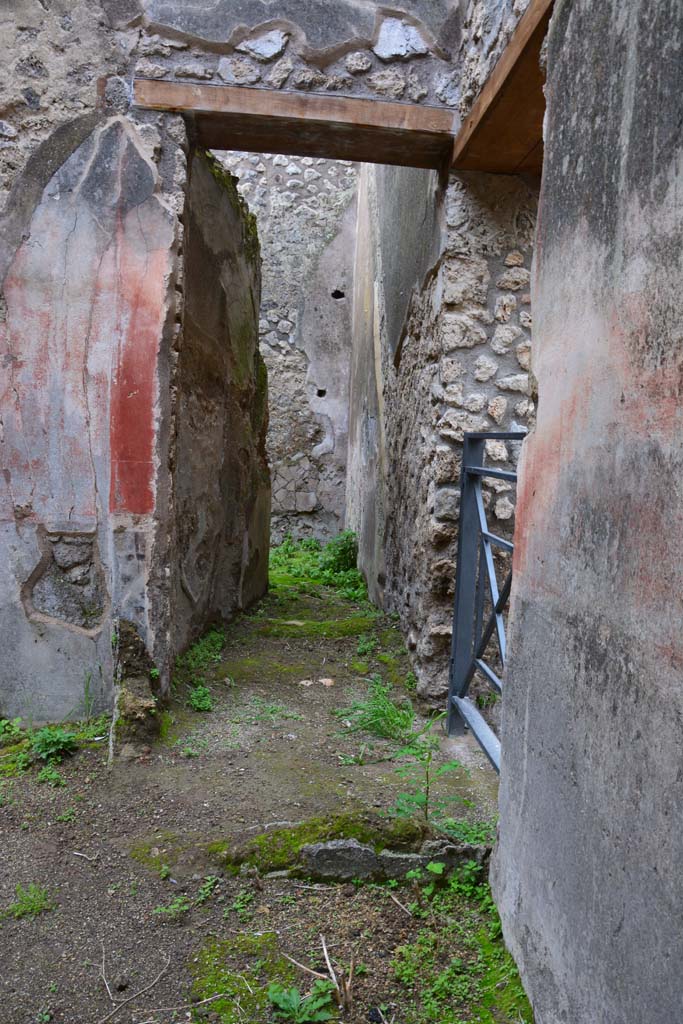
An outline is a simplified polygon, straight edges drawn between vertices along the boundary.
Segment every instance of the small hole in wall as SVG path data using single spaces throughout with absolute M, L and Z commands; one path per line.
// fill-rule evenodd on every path
M 334 289 L 331 294 L 331 297 L 338 300 L 345 298 L 345 292 L 338 289 Z
M 317 397 L 322 398 L 326 397 L 327 391 L 327 390 L 323 388 L 319 388 L 318 390 L 317 388 Z

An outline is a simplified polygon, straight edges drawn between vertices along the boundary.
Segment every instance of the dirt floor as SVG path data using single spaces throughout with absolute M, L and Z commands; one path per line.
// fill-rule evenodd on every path
M 179 662 L 172 704 L 160 715 L 161 735 L 156 741 L 121 744 L 112 768 L 107 768 L 107 721 L 79 724 L 79 749 L 38 780 L 43 761 L 29 763 L 30 737 L 18 736 L 0 746 L 0 1021 L 4 1024 L 44 1022 L 146 1024 L 186 1021 L 253 1022 L 341 1019 L 352 1024 L 387 1020 L 399 1024 L 532 1021 L 512 963 L 502 946 L 484 875 L 470 862 L 450 879 L 428 872 L 403 884 L 359 880 L 323 885 L 300 868 L 288 876 L 302 843 L 355 836 L 375 848 L 416 849 L 424 836 L 424 763 L 404 754 L 405 738 L 381 739 L 371 730 L 354 731 L 353 701 L 366 705 L 377 675 L 390 686 L 389 699 L 409 720 L 412 676 L 397 626 L 362 600 L 351 601 L 332 587 L 279 572 L 268 597 L 255 610 L 201 641 Z M 496 777 L 471 739 L 441 739 L 430 769 L 429 817 L 452 819 L 455 836 L 468 842 L 490 841 L 495 825 Z M 322 941 L 340 987 L 354 965 L 349 999 L 340 1012 L 322 982 L 320 1000 L 307 1000 L 317 973 L 329 978 Z M 416 710 L 407 735 L 430 727 L 425 709 Z M 212 710 L 192 710 L 208 699 Z M 281 985 L 271 999 L 268 984 Z M 442 736 L 439 722 L 430 735 Z

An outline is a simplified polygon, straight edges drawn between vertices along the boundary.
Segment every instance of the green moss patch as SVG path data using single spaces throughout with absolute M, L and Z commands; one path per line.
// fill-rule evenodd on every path
M 259 635 L 294 639 L 303 637 L 332 639 L 357 636 L 371 628 L 375 620 L 375 616 L 365 615 L 356 615 L 345 618 L 314 621 L 302 619 L 285 620 L 281 619 L 268 619 L 260 623 L 256 631 Z
M 418 846 L 424 837 L 424 830 L 420 824 L 410 819 L 382 819 L 360 814 L 346 814 L 330 817 L 317 817 L 289 828 L 275 829 L 252 838 L 241 844 L 231 844 L 229 840 L 217 840 L 207 846 L 207 853 L 222 864 L 229 872 L 237 873 L 241 865 L 245 863 L 257 867 L 262 874 L 272 871 L 289 869 L 296 865 L 302 847 L 309 844 L 343 838 L 352 838 L 375 847 L 378 852 L 383 849 L 404 849 Z
M 222 1024 L 242 1024 L 246 1021 L 256 1024 L 270 1020 L 270 1004 L 267 994 L 268 985 L 275 981 L 283 985 L 293 985 L 296 976 L 294 969 L 278 951 L 277 936 L 272 931 L 259 934 L 243 933 L 226 940 L 208 939 L 189 965 L 193 977 L 192 1000 L 200 1001 L 219 994 L 225 996 L 211 1003 L 211 1011 Z M 196 1013 L 192 1019 L 201 1020 Z
M 0 751 L 0 777 L 9 778 L 22 774 L 27 768 L 29 763 L 28 759 L 30 755 L 30 740 L 27 738 L 17 743 L 3 747 Z
M 138 863 L 153 872 L 160 873 L 164 865 L 170 866 L 176 864 L 182 851 L 182 846 L 177 835 L 172 832 L 162 832 L 149 839 L 141 840 L 130 849 L 130 857 Z

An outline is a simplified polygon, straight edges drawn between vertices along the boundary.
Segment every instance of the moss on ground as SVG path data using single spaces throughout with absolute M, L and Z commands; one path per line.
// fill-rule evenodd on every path
M 211 1003 L 211 1012 L 221 1024 L 243 1024 L 246 1020 L 255 1024 L 270 1019 L 270 1004 L 267 994 L 267 986 L 273 981 L 287 987 L 295 983 L 296 975 L 293 967 L 278 951 L 277 935 L 272 931 L 259 934 L 242 933 L 229 939 L 208 938 L 196 956 L 191 959 L 189 966 L 193 977 L 192 998 L 197 1002 L 222 993 L 225 997 Z M 201 1019 L 195 1010 L 194 1020 Z
M 160 873 L 164 865 L 172 866 L 178 861 L 182 848 L 179 838 L 175 833 L 169 831 L 156 834 L 152 839 L 145 839 L 135 844 L 131 849 L 129 854 L 131 858 L 144 867 L 155 873 Z
M 15 777 L 23 773 L 28 766 L 26 760 L 30 750 L 30 740 L 26 738 L 14 744 L 3 747 L 0 751 L 0 777 L 5 778 Z
M 207 853 L 219 862 L 229 873 L 238 873 L 242 863 L 256 867 L 261 874 L 295 867 L 301 848 L 309 844 L 343 838 L 354 839 L 374 847 L 378 852 L 383 849 L 404 849 L 418 846 L 424 837 L 424 828 L 412 819 L 378 819 L 363 813 L 349 814 L 321 816 L 287 828 L 274 829 L 252 838 L 241 844 L 233 844 L 228 840 L 217 840 L 207 845 Z
M 365 632 L 373 626 L 376 620 L 376 615 L 355 615 L 345 618 L 323 620 L 297 619 L 288 620 L 280 619 L 267 619 L 259 623 L 255 631 L 258 635 L 294 639 L 302 637 L 332 639 L 358 636 Z

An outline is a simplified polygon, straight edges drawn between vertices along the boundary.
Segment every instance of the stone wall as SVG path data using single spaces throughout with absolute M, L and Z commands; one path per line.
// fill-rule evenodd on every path
M 534 416 L 534 404 L 529 396 L 530 264 L 536 200 L 534 190 L 517 178 L 471 174 L 452 177 L 444 195 L 439 190 L 435 173 L 367 167 L 363 171 L 359 223 L 369 223 L 371 235 L 357 270 L 354 363 L 348 520 L 360 533 L 361 564 L 375 599 L 400 615 L 418 678 L 418 693 L 433 699 L 442 697 L 446 687 L 450 640 L 457 532 L 461 441 L 464 431 L 525 429 Z M 393 177 L 393 195 L 403 187 L 426 204 L 442 206 L 441 215 L 415 220 L 415 237 L 406 237 L 406 223 L 395 220 L 390 204 L 381 201 L 386 192 L 385 175 Z M 487 500 L 498 533 L 508 534 L 514 512 L 510 483 L 495 480 L 486 486 Z M 400 231 L 401 251 L 424 253 L 406 304 L 407 277 L 384 273 L 384 260 L 396 253 Z M 487 455 L 503 469 L 516 461 L 517 451 L 500 442 L 488 442 Z M 403 323 L 392 317 L 392 310 L 402 303 L 408 307 Z M 363 483 L 372 473 L 374 486 Z
M 681 437 L 683 190 L 680 101 L 683 90 L 683 10 L 676 0 L 626 0 L 618 6 L 577 0 L 556 4 L 549 36 L 545 162 L 534 285 L 535 328 L 533 362 L 539 393 L 538 424 L 525 445 L 521 469 L 509 662 L 504 703 L 499 841 L 493 878 L 506 938 L 523 972 L 539 1024 L 668 1023 L 681 1017 L 680 971 L 683 852 L 681 821 L 681 745 L 683 737 L 683 647 L 681 639 L 683 476 Z
M 355 241 L 357 167 L 346 162 L 263 154 L 231 153 L 219 157 L 239 178 L 239 190 L 256 216 L 262 253 L 263 289 L 261 307 L 260 346 L 269 373 L 269 428 L 267 445 L 273 485 L 272 520 L 273 541 L 279 542 L 287 532 L 297 538 L 314 537 L 324 541 L 339 532 L 344 526 L 354 245 Z
M 0 345 L 6 375 L 0 393 L 0 517 L 2 524 L 0 703 L 2 714 L 61 718 L 81 711 L 87 682 L 96 707 L 103 707 L 111 690 L 115 657 L 112 641 L 118 619 L 131 622 L 167 676 L 169 613 L 166 562 L 168 527 L 166 471 L 170 424 L 167 391 L 174 324 L 179 225 L 173 209 L 177 183 L 163 175 L 153 157 L 150 134 L 127 120 L 113 115 L 94 125 L 89 117 L 68 125 L 54 145 L 47 143 L 32 157 L 5 210 Z M 165 144 L 156 129 L 157 157 L 181 152 L 171 135 L 184 139 L 184 129 L 168 118 Z
M 197 152 L 191 156 L 185 213 L 183 329 L 176 376 L 177 400 L 175 420 L 174 479 L 175 549 L 177 554 L 173 645 L 178 650 L 204 629 L 209 621 L 229 618 L 235 610 L 247 606 L 267 590 L 270 489 L 265 449 L 268 408 L 267 373 L 259 352 L 260 259 L 256 223 L 237 193 L 236 182 L 212 157 Z
M 466 113 L 529 0 L 463 0 L 455 5 L 447 0 L 421 0 L 389 9 L 371 0 L 282 0 L 276 6 L 264 0 L 191 4 L 174 0 L 30 0 L 12 0 L 0 9 L 0 34 L 4 57 L 0 70 L 0 205 L 31 152 L 59 125 L 96 109 L 99 79 L 102 92 L 124 104 L 130 97 L 131 76 L 186 82 L 247 85 L 253 88 L 369 97 L 375 99 L 449 106 L 458 117 Z
M 188 614 L 178 601 L 179 629 L 174 619 L 175 554 L 179 540 L 176 503 L 182 527 L 188 488 L 198 481 L 183 455 L 193 447 L 187 389 L 182 386 L 190 352 L 182 346 L 182 248 L 186 182 L 185 126 L 171 115 L 147 115 L 137 121 L 105 109 L 65 125 L 33 154 L 13 189 L 2 217 L 0 351 L 7 374 L 0 392 L 0 565 L 0 713 L 44 721 L 82 713 L 86 689 L 97 710 L 110 702 L 115 673 L 127 673 L 125 649 L 115 641 L 123 624 L 127 636 L 136 635 L 159 670 L 159 686 L 166 688 L 174 650 L 213 615 L 255 598 L 264 590 L 267 541 L 267 474 L 262 447 L 264 380 L 261 372 L 261 412 L 254 396 L 258 305 L 255 270 L 249 282 L 234 271 L 236 240 L 232 240 L 230 306 L 239 306 L 240 288 L 248 293 L 252 323 L 231 357 L 241 361 L 241 420 L 232 419 L 231 441 L 241 437 L 240 449 L 225 456 L 225 441 L 206 450 L 205 473 L 223 487 L 205 498 L 218 501 L 224 517 L 226 493 L 241 506 L 231 540 L 240 550 L 234 565 L 220 564 L 223 593 Z M 193 266 L 187 271 L 190 314 L 210 270 Z M 192 258 L 216 265 L 216 249 L 195 248 L 198 231 L 190 232 Z M 213 213 L 190 203 L 186 218 L 195 229 Z

